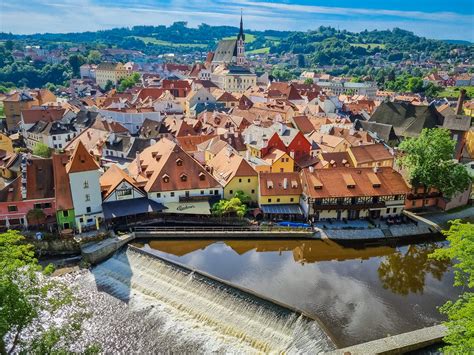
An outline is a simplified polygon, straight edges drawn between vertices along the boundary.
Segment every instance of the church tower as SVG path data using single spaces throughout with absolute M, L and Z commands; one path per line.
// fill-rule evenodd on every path
M 243 17 L 241 12 L 240 30 L 239 33 L 237 37 L 237 54 L 236 58 L 237 62 L 237 65 L 244 65 L 245 63 L 245 35 L 243 31 Z

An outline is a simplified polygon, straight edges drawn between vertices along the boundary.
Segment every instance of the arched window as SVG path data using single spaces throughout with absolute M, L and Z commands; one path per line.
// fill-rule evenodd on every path
M 185 182 L 186 180 L 187 182 L 187 175 L 183 173 L 183 174 L 180 175 L 181 181 Z
M 168 175 L 166 174 L 164 174 L 162 178 L 164 183 L 168 183 L 170 179 Z

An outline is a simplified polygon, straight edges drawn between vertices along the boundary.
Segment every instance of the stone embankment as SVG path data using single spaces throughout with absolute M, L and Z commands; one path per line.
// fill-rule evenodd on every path
M 446 334 L 446 328 L 441 325 L 437 325 L 413 331 L 368 342 L 324 353 L 324 355 L 361 355 L 384 354 L 401 354 L 422 349 L 434 344 L 441 343 L 443 338 Z
M 119 249 L 124 245 L 131 241 L 135 238 L 135 233 L 127 234 L 126 235 L 116 236 L 106 239 L 102 241 L 89 244 L 81 247 L 81 252 L 83 260 L 93 265 L 105 260 L 111 256 Z

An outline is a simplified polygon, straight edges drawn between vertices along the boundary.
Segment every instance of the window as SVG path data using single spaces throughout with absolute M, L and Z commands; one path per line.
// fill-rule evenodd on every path
M 168 183 L 169 181 L 169 176 L 166 174 L 164 174 L 162 180 L 163 178 L 163 181 L 164 183 Z
M 124 188 L 126 189 L 121 189 L 117 190 L 117 197 L 131 196 L 132 194 L 132 189 L 130 188 Z
M 14 212 L 18 211 L 17 206 L 15 205 L 9 205 L 8 208 L 8 212 Z
M 239 183 L 243 182 L 242 181 L 241 177 L 240 179 L 239 177 Z
M 52 206 L 52 204 L 50 203 L 44 203 L 43 206 L 43 208 L 51 208 Z
M 161 194 L 159 191 L 156 195 L 157 198 L 161 198 Z
M 280 202 L 280 198 L 277 198 L 276 202 Z
M 214 195 L 219 195 L 219 190 L 214 190 Z
M 56 136 L 51 137 L 53 138 L 53 141 L 57 139 Z
M 91 211 L 91 207 L 86 207 L 86 213 L 90 213 Z
M 390 213 L 390 208 L 387 208 L 386 211 L 386 213 Z
M 290 202 L 294 202 L 294 198 L 290 198 Z
M 84 222 L 82 221 L 84 221 L 82 217 L 80 219 L 79 217 L 79 222 L 82 223 Z
M 175 192 L 171 192 L 170 195 L 172 197 L 176 196 L 175 195 Z
M 252 182 L 251 181 L 250 177 L 248 180 L 248 183 Z
M 180 180 L 184 182 L 187 181 L 187 175 L 185 174 L 181 174 L 180 178 L 182 179 Z
M 69 214 L 68 210 L 65 210 L 62 212 L 63 216 L 64 217 L 68 217 L 69 215 Z
M 85 180 L 83 184 L 83 188 L 86 189 L 90 188 L 89 187 L 89 184 L 87 180 Z
M 176 159 L 176 162 L 177 166 L 182 166 L 183 164 L 183 160 L 181 158 L 177 158 L 179 159 Z
M 38 203 L 34 204 L 33 208 L 36 209 L 41 209 L 42 208 L 42 204 L 41 203 Z
M 397 208 L 393 208 L 392 211 L 392 213 L 397 213 Z
M 267 202 L 271 203 L 273 201 L 271 200 L 273 199 L 269 198 L 268 197 Z
M 204 192 L 206 191 L 202 190 L 200 192 L 201 195 L 204 195 Z
M 251 193 L 254 194 L 255 192 L 254 188 L 253 190 L 252 188 Z
M 90 201 L 90 195 L 88 194 L 85 195 L 85 200 L 86 202 Z

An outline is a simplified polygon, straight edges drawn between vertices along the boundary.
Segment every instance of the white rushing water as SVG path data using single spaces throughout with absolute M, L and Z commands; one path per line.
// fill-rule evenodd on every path
M 156 258 L 128 249 L 94 268 L 91 274 L 78 278 L 76 282 L 89 296 L 93 305 L 97 308 L 93 313 L 100 313 L 100 318 L 96 314 L 86 327 L 88 341 L 97 341 L 103 344 L 104 352 L 147 352 L 166 351 L 240 353 L 254 353 L 258 352 L 275 353 L 316 353 L 334 348 L 334 346 L 317 323 L 282 308 L 209 280 L 204 280 Z M 111 298 L 100 301 L 105 297 Z

